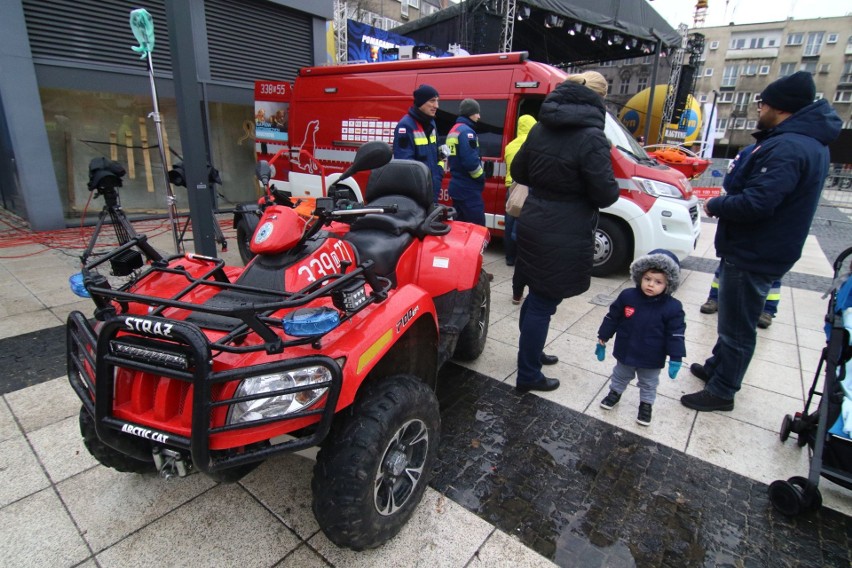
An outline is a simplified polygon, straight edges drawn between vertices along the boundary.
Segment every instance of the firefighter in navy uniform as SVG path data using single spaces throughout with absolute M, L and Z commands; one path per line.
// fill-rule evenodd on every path
M 408 112 L 398 123 L 394 132 L 393 155 L 394 159 L 406 159 L 420 161 L 429 167 L 432 177 L 434 201 L 438 203 L 444 171 L 441 160 L 445 159 L 440 156 L 437 144 L 437 130 L 435 119 L 439 105 L 439 94 L 434 87 L 425 84 L 418 87 L 413 94 L 413 106 L 409 108 Z
M 446 143 L 449 149 L 449 166 L 451 174 L 449 185 L 449 193 L 457 213 L 458 220 L 485 226 L 484 200 L 482 194 L 485 182 L 485 177 L 480 154 L 478 138 L 474 128 L 480 117 L 480 106 L 476 100 L 467 98 L 462 101 L 459 108 L 459 117 L 447 136 Z

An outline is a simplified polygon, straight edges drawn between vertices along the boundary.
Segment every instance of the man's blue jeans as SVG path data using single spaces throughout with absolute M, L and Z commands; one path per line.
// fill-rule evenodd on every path
M 718 337 L 711 356 L 704 365 L 709 377 L 706 388 L 713 395 L 730 401 L 740 389 L 745 374 L 748 368 L 756 346 L 756 327 L 767 296 L 774 282 L 782 278 L 784 274 L 760 274 L 741 270 L 723 259 L 720 265 L 717 333 Z
M 521 308 L 519 325 L 520 333 L 519 343 L 517 385 L 535 383 L 543 380 L 544 376 L 541 371 L 542 364 L 540 360 L 546 341 L 550 320 L 562 300 L 541 296 L 531 290 Z

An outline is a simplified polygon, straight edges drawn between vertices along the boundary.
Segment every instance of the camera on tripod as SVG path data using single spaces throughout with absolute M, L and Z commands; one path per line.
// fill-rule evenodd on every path
M 122 179 L 126 172 L 125 168 L 118 162 L 102 157 L 91 159 L 89 166 L 89 181 L 87 186 L 90 191 L 98 190 L 98 193 L 105 196 L 116 193 L 116 188 L 122 186 Z
M 89 181 L 86 187 L 97 194 L 104 196 L 105 204 L 89 244 L 82 257 L 84 265 L 92 252 L 101 229 L 107 218 L 112 225 L 120 245 L 124 245 L 137 236 L 132 226 L 127 219 L 119 204 L 116 188 L 122 186 L 122 179 L 126 172 L 125 168 L 118 162 L 102 157 L 91 159 L 89 166 Z M 141 253 L 133 247 L 122 251 L 110 258 L 110 264 L 113 276 L 126 276 L 132 274 L 134 270 L 142 267 L 144 263 Z

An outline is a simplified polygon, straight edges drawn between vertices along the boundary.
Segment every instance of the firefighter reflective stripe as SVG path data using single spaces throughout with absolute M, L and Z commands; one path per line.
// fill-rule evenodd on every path
M 448 134 L 446 138 L 446 144 L 450 151 L 450 156 L 456 156 L 457 154 L 458 139 L 459 131 L 458 133 L 459 123 L 456 123 L 451 129 Z
M 463 125 L 460 123 L 456 123 L 449 132 L 446 139 L 446 144 L 449 148 L 450 152 L 450 156 L 456 156 L 463 159 L 459 152 L 459 128 Z M 477 167 L 471 170 L 466 170 L 469 176 L 473 179 L 479 179 L 484 173 L 484 171 L 481 163 L 477 158 Z
M 777 280 L 772 286 L 767 297 L 767 301 L 779 301 L 781 297 L 781 283 Z
M 421 125 L 417 124 L 413 132 L 414 144 L 417 146 L 422 146 L 438 142 L 434 131 L 430 136 L 427 136 Z

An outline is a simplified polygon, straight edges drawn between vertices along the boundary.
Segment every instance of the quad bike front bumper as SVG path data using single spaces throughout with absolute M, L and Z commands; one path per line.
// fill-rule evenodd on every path
M 214 372 L 211 345 L 202 331 L 192 323 L 154 317 L 115 316 L 102 324 L 96 333 L 81 312 L 71 312 L 67 322 L 67 361 L 69 381 L 89 414 L 93 417 L 98 438 L 111 447 L 136 459 L 170 463 L 179 474 L 180 465 L 191 460 L 191 467 L 209 474 L 261 461 L 275 454 L 295 451 L 320 444 L 329 432 L 342 385 L 342 373 L 338 364 L 328 356 L 315 356 L 269 362 L 253 366 Z M 330 379 L 324 382 L 245 396 L 224 396 L 225 385 L 252 375 L 284 372 L 305 364 L 326 367 Z M 316 389 L 326 389 L 317 403 L 286 415 L 233 424 L 226 419 L 229 409 L 236 404 L 265 397 L 283 396 Z M 132 413 L 117 411 L 116 396 L 123 396 L 116 384 L 117 369 L 128 370 L 150 383 L 131 386 L 130 391 L 147 393 L 133 399 Z M 290 431 L 299 430 L 299 436 L 273 445 L 267 439 L 244 445 L 228 445 L 229 438 L 237 439 L 254 429 L 282 432 L 281 424 L 292 424 Z M 163 424 L 189 422 L 188 435 L 151 425 L 150 417 L 157 417 Z

